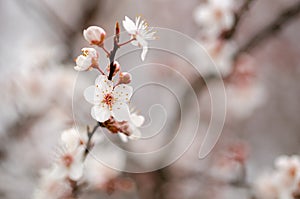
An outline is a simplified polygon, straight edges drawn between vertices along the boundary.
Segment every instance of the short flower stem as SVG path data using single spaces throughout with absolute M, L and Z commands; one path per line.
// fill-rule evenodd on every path
M 283 11 L 282 12 L 272 23 L 268 25 L 256 34 L 247 42 L 239 48 L 234 56 L 235 61 L 242 53 L 250 51 L 256 47 L 261 43 L 270 37 L 275 35 L 286 25 L 294 19 L 297 19 L 297 15 L 298 17 L 300 13 L 300 2 L 298 2 Z
M 118 44 L 119 48 L 120 47 L 129 43 L 137 39 L 133 38 L 123 43 Z
M 98 46 L 103 49 L 103 50 L 107 55 L 108 58 L 110 56 L 110 52 L 103 46 L 105 45 L 100 45 L 102 46 Z
M 105 74 L 102 69 L 101 69 L 99 65 L 95 68 L 103 75 L 105 75 Z

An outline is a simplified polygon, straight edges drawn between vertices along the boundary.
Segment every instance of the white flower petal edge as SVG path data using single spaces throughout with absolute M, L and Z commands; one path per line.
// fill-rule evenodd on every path
M 135 24 L 129 17 L 125 16 L 125 21 L 124 19 L 122 23 L 123 25 L 123 26 L 128 33 L 131 34 L 135 34 L 137 29 L 136 25 Z
M 110 118 L 111 114 L 109 109 L 108 106 L 102 106 L 96 105 L 92 107 L 91 112 L 92 117 L 96 120 L 100 122 L 104 122 L 108 120 Z

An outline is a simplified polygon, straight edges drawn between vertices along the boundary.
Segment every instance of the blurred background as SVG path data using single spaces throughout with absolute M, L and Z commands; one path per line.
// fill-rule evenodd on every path
M 177 160 L 169 166 L 155 171 L 136 174 L 116 171 L 103 166 L 90 176 L 93 180 L 98 179 L 96 185 L 83 191 L 79 198 L 168 198 L 172 199 L 183 198 L 219 199 L 267 198 L 292 199 L 300 196 L 294 193 L 300 189 L 298 182 L 295 189 L 286 191 L 286 197 L 275 195 L 267 196 L 259 191 L 276 193 L 272 187 L 260 188 L 261 184 L 257 181 L 264 173 L 273 169 L 275 160 L 278 156 L 299 154 L 300 144 L 299 124 L 300 106 L 300 42 L 299 38 L 300 24 L 299 16 L 300 4 L 299 0 L 232 0 L 230 5 L 223 5 L 225 1 L 212 1 L 191 0 L 187 1 L 173 0 L 153 0 L 149 1 L 135 0 L 71 0 L 13 0 L 0 2 L 1 39 L 0 56 L 0 81 L 1 89 L 0 108 L 0 198 L 14 199 L 32 198 L 35 190 L 39 188 L 41 171 L 51 166 L 57 152 L 57 145 L 62 131 L 74 125 L 72 102 L 77 105 L 76 114 L 85 121 L 82 125 L 94 125 L 89 115 L 90 107 L 85 101 L 81 93 L 72 91 L 82 90 L 95 81 L 87 76 L 80 77 L 80 84 L 76 84 L 77 72 L 73 69 L 75 65 L 74 60 L 80 53 L 81 48 L 87 46 L 81 32 L 90 25 L 102 26 L 110 37 L 113 33 L 115 22 L 123 20 L 125 15 L 130 17 L 141 16 L 151 26 L 173 29 L 187 35 L 204 46 L 219 68 L 225 84 L 227 99 L 226 121 L 220 138 L 213 150 L 205 159 L 198 159 L 199 148 L 203 140 L 203 129 L 207 129 L 211 113 L 209 93 L 202 78 L 186 63 L 170 56 L 161 56 L 149 53 L 151 60 L 168 65 L 174 71 L 156 68 L 152 71 L 143 73 L 137 79 L 145 78 L 164 79 L 165 82 L 176 83 L 175 71 L 183 75 L 191 85 L 200 105 L 201 117 L 199 132 L 189 149 Z M 168 137 L 174 136 L 178 121 L 177 113 L 174 107 L 178 105 L 174 99 L 162 92 L 160 96 L 170 111 L 158 142 L 151 141 L 146 144 L 130 141 L 127 147 L 133 150 L 150 151 L 167 143 Z M 153 99 L 141 94 L 133 100 L 149 122 L 147 112 Z M 208 71 L 205 75 L 216 90 L 220 89 L 214 74 Z M 123 154 L 111 152 L 110 156 L 126 165 L 126 158 Z M 187 52 L 196 59 L 199 55 L 197 50 L 189 48 Z M 189 117 L 183 119 L 189 121 L 193 118 L 192 107 L 188 107 Z M 184 86 L 179 93 L 185 94 Z M 167 153 L 158 158 L 164 159 Z M 161 120 L 159 111 L 156 116 Z M 137 87 L 138 83 L 133 83 L 133 87 Z M 212 7 L 206 8 L 209 3 Z

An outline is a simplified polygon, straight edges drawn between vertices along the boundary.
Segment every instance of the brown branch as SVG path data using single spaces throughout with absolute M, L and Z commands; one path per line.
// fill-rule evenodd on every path
M 235 13 L 234 18 L 234 23 L 232 27 L 228 30 L 225 30 L 222 34 L 221 32 L 220 38 L 227 40 L 233 38 L 237 30 L 241 20 L 246 12 L 248 11 L 250 6 L 255 0 L 245 0 L 244 4 L 241 7 L 238 12 Z
M 111 50 L 109 58 L 110 62 L 110 68 L 109 73 L 108 80 L 112 80 L 113 75 L 115 71 L 116 67 L 114 64 L 115 57 L 116 53 L 119 48 L 119 43 L 118 45 L 119 41 L 120 33 L 119 23 L 117 21 L 116 23 L 115 29 L 114 44 L 113 49 Z
M 275 35 L 286 25 L 294 19 L 295 19 L 300 12 L 300 2 L 297 3 L 297 4 L 290 7 L 283 11 L 271 24 L 267 26 L 251 38 L 241 47 L 239 49 L 234 57 L 235 59 L 241 54 L 244 52 L 249 52 L 261 43 L 270 37 Z
M 98 122 L 97 123 L 93 128 L 91 132 L 89 129 L 89 127 L 87 127 L 87 131 L 88 139 L 86 146 L 86 147 L 84 155 L 84 159 L 86 158 L 88 154 L 92 147 L 92 145 L 91 140 L 93 136 L 97 129 L 101 126 L 103 126 L 102 123 Z

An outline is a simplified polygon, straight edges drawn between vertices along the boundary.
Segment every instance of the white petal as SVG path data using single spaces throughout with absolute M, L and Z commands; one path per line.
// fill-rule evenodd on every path
M 51 172 L 52 176 L 57 179 L 65 178 L 68 174 L 68 169 L 63 165 L 59 164 L 55 164 L 52 171 Z
M 154 40 L 155 38 L 155 36 L 156 32 L 150 32 L 152 33 L 148 33 L 144 35 L 144 39 L 149 40 Z
M 106 94 L 112 92 L 113 88 L 113 82 L 107 79 L 107 77 L 103 75 L 99 75 L 97 79 L 95 81 L 95 85 L 97 89 L 99 89 L 100 92 L 104 94 Z
M 125 84 L 121 84 L 117 86 L 116 86 L 113 91 L 112 94 L 114 98 L 116 101 L 117 102 L 128 102 L 130 99 L 133 93 L 133 88 L 130 86 Z
M 126 16 L 125 15 L 125 20 L 123 20 L 123 26 L 128 33 L 131 34 L 135 34 L 137 29 L 136 30 L 136 26 L 135 24 L 131 19 Z
M 82 162 L 76 162 L 72 163 L 72 164 L 70 168 L 69 175 L 70 179 L 75 180 L 73 181 L 77 181 L 82 177 L 83 173 L 83 168 L 84 166 Z
M 81 55 L 77 57 L 76 61 L 76 65 L 75 69 L 79 71 L 81 71 L 88 70 L 89 68 L 92 64 L 92 59 L 90 57 L 86 57 L 82 55 Z
M 84 71 L 86 70 L 78 66 L 76 66 L 73 68 L 77 71 Z
M 126 135 L 122 133 L 118 133 L 118 135 L 123 142 L 128 142 L 128 139 Z
M 72 151 L 76 149 L 79 144 L 79 135 L 76 131 L 75 129 L 69 129 L 71 130 L 64 131 L 61 136 L 61 139 L 68 149 L 68 150 Z
M 141 37 L 143 36 L 138 35 L 137 34 L 136 39 L 139 44 L 139 46 L 144 46 L 142 47 L 147 46 L 148 46 L 148 44 L 146 40 L 144 39 L 146 38 Z
M 143 49 L 141 56 L 142 61 L 146 60 L 145 59 L 145 57 L 148 51 L 148 47 L 146 46 L 144 46 Z
M 91 114 L 94 119 L 100 122 L 104 122 L 110 118 L 111 114 L 107 105 L 105 104 L 101 104 L 98 106 L 93 106 L 91 110 Z
M 86 88 L 84 92 L 84 97 L 89 103 L 94 104 L 100 104 L 100 103 L 103 99 L 103 94 L 98 88 L 97 90 L 95 86 L 91 86 L 87 88 Z
M 79 147 L 74 155 L 74 160 L 71 165 L 69 169 L 69 175 L 70 179 L 74 180 L 75 181 L 79 180 L 82 177 L 83 173 L 83 166 L 84 168 L 83 159 L 83 155 L 86 147 L 82 146 L 80 147 Z
M 128 121 L 129 119 L 129 108 L 127 104 L 123 102 L 117 102 L 113 105 L 112 110 L 114 118 L 118 121 Z
M 135 18 L 135 25 L 138 30 L 139 25 L 140 17 L 140 16 L 139 16 Z
M 134 113 L 130 115 L 131 122 L 136 126 L 138 127 L 142 126 L 142 125 L 144 122 L 145 118 L 141 115 L 138 115 Z

